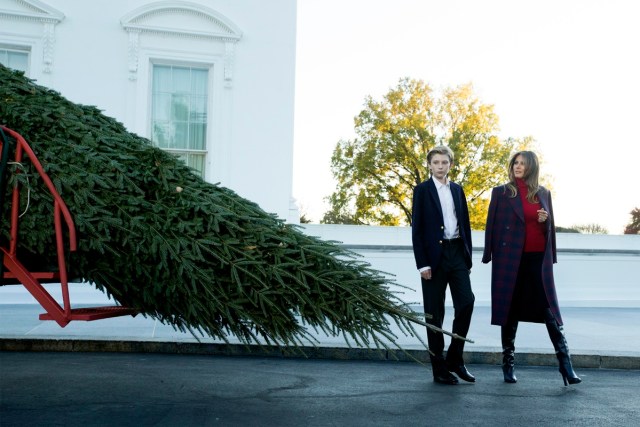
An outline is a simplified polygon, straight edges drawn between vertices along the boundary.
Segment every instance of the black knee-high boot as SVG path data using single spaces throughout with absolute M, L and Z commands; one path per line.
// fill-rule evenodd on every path
M 516 383 L 517 379 L 514 373 L 515 357 L 515 341 L 518 325 L 518 321 L 507 321 L 509 322 L 501 327 L 501 337 L 503 352 L 503 357 L 502 368 L 505 382 L 510 383 Z
M 550 310 L 545 310 L 545 323 L 552 343 L 554 347 L 559 364 L 559 369 L 566 387 L 568 382 L 568 384 L 577 384 L 581 382 L 581 378 L 579 378 L 573 369 L 567 342 L 564 335 L 562 326 L 560 326 L 553 315 Z

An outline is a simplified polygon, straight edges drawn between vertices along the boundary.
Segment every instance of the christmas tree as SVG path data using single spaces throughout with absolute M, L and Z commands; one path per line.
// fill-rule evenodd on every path
M 226 188 L 204 181 L 180 160 L 154 146 L 149 140 L 128 132 L 124 126 L 93 107 L 74 104 L 56 92 L 35 84 L 21 73 L 0 66 L 0 123 L 25 136 L 73 215 L 78 235 L 78 249 L 67 256 L 70 277 L 83 279 L 114 298 L 119 303 L 182 330 L 224 339 L 232 334 L 245 343 L 260 342 L 289 346 L 313 341 L 312 329 L 334 335 L 343 334 L 348 342 L 364 346 L 385 346 L 395 341 L 391 326 L 396 323 L 403 333 L 414 334 L 412 322 L 422 323 L 392 290 L 397 284 L 337 244 L 306 235 L 297 225 L 288 224 Z M 19 253 L 40 263 L 55 265 L 55 240 L 51 230 L 53 202 L 27 161 L 21 165 L 10 165 L 6 200 L 14 182 L 19 178 L 28 192 L 28 213 L 20 220 Z M 2 236 L 7 239 L 8 205 L 2 211 Z

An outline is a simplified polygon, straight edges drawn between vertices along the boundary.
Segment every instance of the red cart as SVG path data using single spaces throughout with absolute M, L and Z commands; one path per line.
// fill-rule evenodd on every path
M 8 244 L 0 243 L 0 253 L 2 260 L 0 285 L 23 285 L 46 311 L 39 316 L 40 320 L 55 320 L 62 328 L 74 319 L 88 321 L 127 315 L 137 315 L 136 311 L 130 308 L 115 306 L 71 308 L 65 254 L 63 227 L 63 221 L 67 228 L 69 251 L 75 251 L 77 247 L 75 226 L 70 212 L 26 140 L 18 133 L 4 126 L 0 126 L 0 212 L 2 212 L 8 175 L 9 164 L 21 164 L 26 161 L 30 161 L 47 187 L 54 200 L 53 223 L 56 240 L 57 266 L 53 271 L 30 271 L 17 257 L 21 185 L 15 185 L 11 193 L 10 226 L 10 236 Z M 43 285 L 43 283 L 60 283 L 62 294 L 62 306 L 55 300 Z M 5 227 L 5 219 L 1 218 L 0 226 Z M 17 167 L 15 173 L 20 173 Z

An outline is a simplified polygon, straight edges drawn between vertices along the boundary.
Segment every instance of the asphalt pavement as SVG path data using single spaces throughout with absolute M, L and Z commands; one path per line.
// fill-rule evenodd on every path
M 469 425 L 518 426 L 631 426 L 640 425 L 640 327 L 640 308 L 564 308 L 565 330 L 576 370 L 583 380 L 581 384 L 564 387 L 544 324 L 521 324 L 516 342 L 516 384 L 504 384 L 500 367 L 499 327 L 490 325 L 490 307 L 476 307 L 465 353 L 467 365 L 478 381 L 449 386 L 433 383 L 428 362 L 427 351 L 416 337 L 398 335 L 398 342 L 408 353 L 348 347 L 342 338 L 316 335 L 316 343 L 303 348 L 304 353 L 263 346 L 244 346 L 232 338 L 228 342 L 185 334 L 149 318 L 128 316 L 91 322 L 72 322 L 63 329 L 53 322 L 37 320 L 41 307 L 27 304 L 0 304 L 0 426 L 413 426 Z M 451 325 L 451 309 L 444 326 Z
M 450 386 L 433 383 L 428 366 L 412 363 L 192 355 L 124 353 L 30 352 L 0 352 L 1 397 L 0 422 L 2 426 L 356 426 L 635 426 L 640 422 L 640 370 L 582 369 L 578 372 L 583 380 L 581 384 L 565 387 L 556 367 L 517 367 L 518 384 L 503 383 L 500 367 L 493 365 L 468 365 L 478 382 Z

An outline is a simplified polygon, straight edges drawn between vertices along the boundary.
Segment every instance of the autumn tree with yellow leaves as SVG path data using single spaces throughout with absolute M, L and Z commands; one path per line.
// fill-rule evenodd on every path
M 355 118 L 355 139 L 338 141 L 331 160 L 332 173 L 338 184 L 335 192 L 329 197 L 330 209 L 322 219 L 322 223 L 340 223 L 382 225 L 411 225 L 413 187 L 429 178 L 426 157 L 427 152 L 436 145 L 443 144 L 449 146 L 456 156 L 449 178 L 463 186 L 468 200 L 472 229 L 484 229 L 490 188 L 507 181 L 507 162 L 512 152 L 517 149 L 531 148 L 533 137 L 501 139 L 498 135 L 499 120 L 493 106 L 482 102 L 475 93 L 471 84 L 446 88 L 438 92 L 422 80 L 404 78 L 379 101 L 367 96 L 364 108 Z

